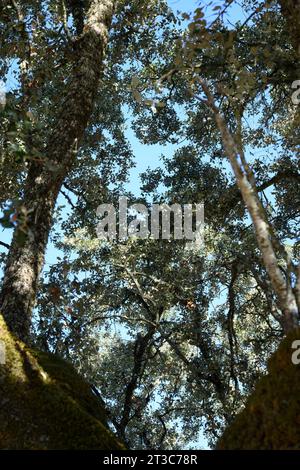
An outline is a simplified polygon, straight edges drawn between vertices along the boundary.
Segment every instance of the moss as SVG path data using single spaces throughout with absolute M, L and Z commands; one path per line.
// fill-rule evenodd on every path
M 70 364 L 53 355 L 30 349 L 23 343 L 15 338 L 8 331 L 2 317 L 0 315 L 0 340 L 4 342 L 5 348 L 5 364 L 0 366 L 0 449 L 102 449 L 111 450 L 124 449 L 124 447 L 107 427 L 105 410 L 89 386 L 77 373 Z
M 283 340 L 278 349 L 268 361 L 268 373 L 260 379 L 254 391 L 249 398 L 243 411 L 238 415 L 230 426 L 225 431 L 217 445 L 217 449 L 226 450 L 232 449 L 287 450 L 300 449 L 300 365 L 294 365 L 291 360 L 293 351 L 291 347 L 294 340 L 300 339 L 300 330 L 295 330 Z

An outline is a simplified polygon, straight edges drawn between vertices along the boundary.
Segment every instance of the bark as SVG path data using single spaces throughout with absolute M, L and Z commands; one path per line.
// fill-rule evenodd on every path
M 134 363 L 130 379 L 126 387 L 124 402 L 121 419 L 117 426 L 118 437 L 126 443 L 126 430 L 129 423 L 133 416 L 133 402 L 134 394 L 143 375 L 145 367 L 148 361 L 147 352 L 150 346 L 156 330 L 156 326 L 150 326 L 146 334 L 144 335 L 138 335 L 135 342 L 134 355 L 133 359 Z
M 11 331 L 21 339 L 28 340 L 31 321 L 31 315 L 36 297 L 39 276 L 42 268 L 56 200 L 63 182 L 73 164 L 85 130 L 91 115 L 101 73 L 101 69 L 108 39 L 109 30 L 116 0 L 93 0 L 87 13 L 85 25 L 82 34 L 78 39 L 74 53 L 78 54 L 60 109 L 57 114 L 56 124 L 45 146 L 43 153 L 43 162 L 32 162 L 28 172 L 22 205 L 27 215 L 26 223 L 29 229 L 24 243 L 20 244 L 20 226 L 15 230 L 4 274 L 3 285 L 0 297 L 1 311 Z
M 223 117 L 215 104 L 214 99 L 205 81 L 201 81 L 202 87 L 207 98 L 207 104 L 213 112 L 222 138 L 223 145 L 231 165 L 240 191 L 251 218 L 255 230 L 257 242 L 262 255 L 263 261 L 274 291 L 278 298 L 279 303 L 279 307 L 284 316 L 284 324 L 286 333 L 297 327 L 298 327 L 299 313 L 296 297 L 290 285 L 290 280 L 284 277 L 277 258 L 275 246 L 277 242 L 274 238 L 271 228 L 265 215 L 265 212 L 258 196 L 254 175 L 250 170 L 242 151 L 237 145 L 233 136 L 230 132 Z

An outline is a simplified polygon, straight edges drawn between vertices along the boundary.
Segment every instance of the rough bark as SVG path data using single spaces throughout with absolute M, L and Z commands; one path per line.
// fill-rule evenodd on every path
M 85 24 L 82 35 L 78 38 L 74 54 L 78 57 L 76 61 L 59 110 L 57 114 L 56 124 L 45 146 L 43 153 L 43 162 L 33 162 L 29 168 L 22 206 L 27 212 L 27 224 L 29 228 L 25 242 L 21 245 L 19 241 L 21 227 L 16 228 L 9 253 L 0 298 L 1 311 L 11 331 L 24 341 L 28 339 L 31 320 L 31 314 L 35 301 L 39 275 L 42 268 L 56 200 L 62 184 L 74 161 L 82 138 L 92 112 L 93 106 L 98 85 L 111 22 L 116 0 L 93 0 L 87 13 Z

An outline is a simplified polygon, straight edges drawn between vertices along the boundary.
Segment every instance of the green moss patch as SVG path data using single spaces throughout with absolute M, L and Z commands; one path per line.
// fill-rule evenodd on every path
M 283 340 L 278 349 L 269 360 L 268 367 L 268 374 L 260 379 L 254 391 L 249 398 L 244 409 L 226 430 L 217 445 L 217 449 L 226 450 L 234 449 L 289 450 L 300 449 L 300 365 L 292 364 L 292 344 L 294 340 L 300 340 L 300 330 L 295 330 Z
M 71 365 L 53 355 L 30 349 L 8 332 L 3 319 L 0 315 L 0 339 L 5 348 L 5 364 L 0 364 L 0 449 L 97 449 L 112 450 L 125 449 L 122 445 L 107 427 L 105 410 L 89 386 L 74 369 Z

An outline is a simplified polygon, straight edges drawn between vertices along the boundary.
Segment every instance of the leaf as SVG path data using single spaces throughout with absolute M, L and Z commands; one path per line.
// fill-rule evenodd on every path
M 142 96 L 140 92 L 136 90 L 133 91 L 133 96 L 135 100 L 139 103 L 143 102 L 142 101 Z
M 150 106 L 151 107 L 153 105 L 154 101 L 150 99 L 146 99 L 144 102 L 146 106 Z
M 140 85 L 140 81 L 138 77 L 137 76 L 133 76 L 131 82 L 131 86 L 134 90 L 135 89 Z

